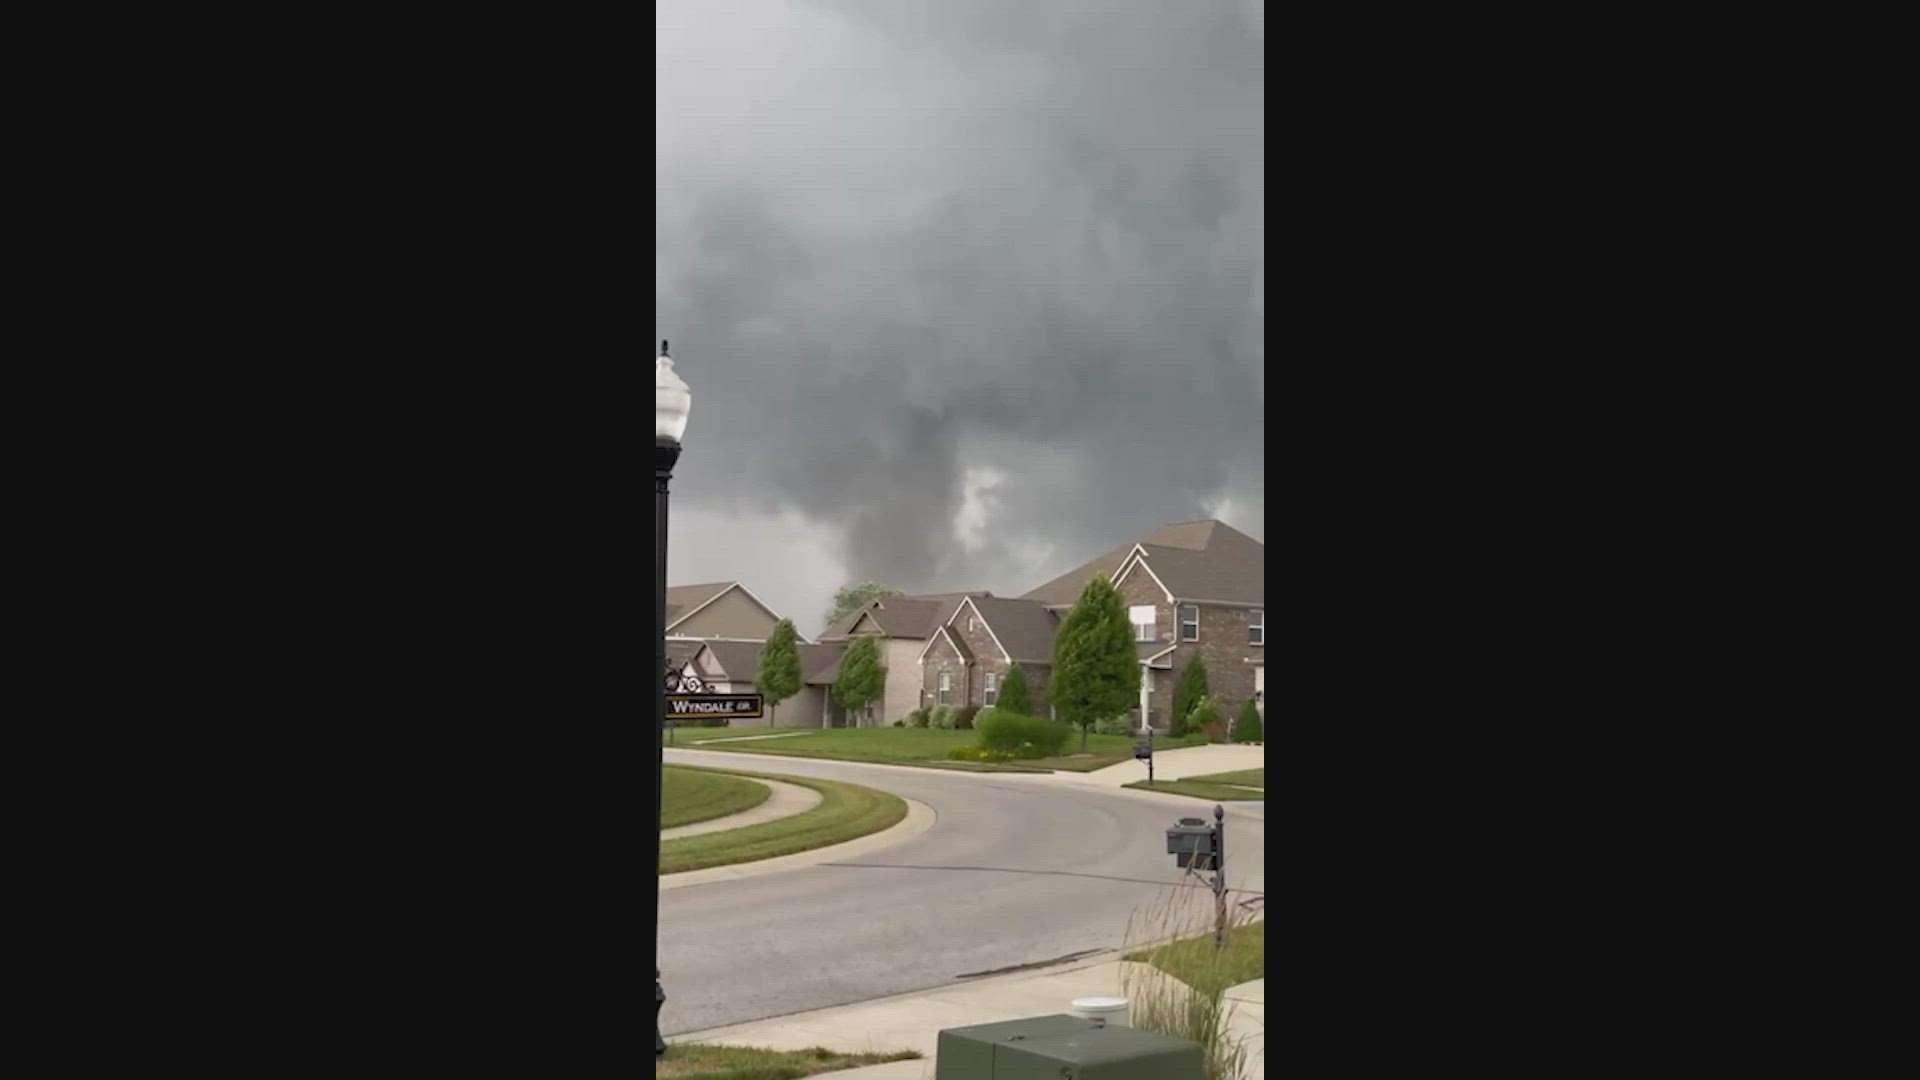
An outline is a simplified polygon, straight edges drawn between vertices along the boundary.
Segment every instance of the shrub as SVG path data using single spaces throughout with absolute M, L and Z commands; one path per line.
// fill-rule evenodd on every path
M 1018 665 L 1013 665 L 1006 674 L 997 697 L 997 706 L 1010 712 L 1031 715 L 1033 711 L 1025 674 Z
M 911 711 L 904 719 L 904 725 L 916 728 L 927 728 L 929 720 L 928 710 L 923 707 Z
M 939 705 L 934 708 L 929 718 L 929 726 L 936 729 L 949 730 L 953 729 L 955 710 L 951 705 Z
M 1263 741 L 1263 726 L 1257 707 L 1250 698 L 1244 704 L 1235 723 L 1234 736 L 1236 742 L 1250 743 Z
M 977 715 L 981 711 L 979 707 L 967 706 L 956 711 L 954 718 L 954 729 L 959 730 L 973 730 Z
M 1132 734 L 1135 729 L 1132 719 L 1125 716 L 1098 721 L 1094 726 L 1095 733 L 1106 735 L 1123 736 Z
M 898 719 L 894 721 L 892 726 L 898 728 L 904 728 L 907 722 L 903 719 Z
M 974 724 L 979 734 L 978 746 L 984 749 L 1002 750 L 1024 758 L 1048 757 L 1057 754 L 1067 741 L 1071 730 L 1066 725 L 1045 719 L 1007 712 L 996 708 L 981 711 Z
M 729 726 L 731 720 L 726 717 L 703 717 L 701 718 L 675 720 L 671 722 L 676 729 L 695 728 L 724 728 Z
M 993 763 L 1011 761 L 1017 757 L 1014 753 L 1004 750 L 962 746 L 950 749 L 947 754 L 948 759 L 954 760 Z
M 1216 702 L 1209 694 L 1199 698 L 1193 706 L 1183 727 L 1176 727 L 1176 733 L 1182 734 L 1198 732 L 1208 733 L 1210 741 L 1224 741 L 1225 726 L 1221 712 Z M 1219 733 L 1218 737 L 1213 736 L 1216 729 Z

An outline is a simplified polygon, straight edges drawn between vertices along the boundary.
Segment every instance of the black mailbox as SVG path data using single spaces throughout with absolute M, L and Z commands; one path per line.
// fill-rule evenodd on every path
M 1137 759 L 1143 760 L 1153 757 L 1153 752 L 1151 740 L 1142 738 L 1135 741 L 1132 755 Z
M 1177 825 L 1167 830 L 1167 852 L 1177 856 L 1177 865 L 1182 868 L 1191 867 L 1196 857 L 1210 861 L 1213 854 L 1213 830 L 1200 818 L 1183 818 Z

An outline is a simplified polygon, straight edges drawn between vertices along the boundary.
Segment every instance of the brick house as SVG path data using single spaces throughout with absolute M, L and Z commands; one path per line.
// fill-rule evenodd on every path
M 870 601 L 836 621 L 820 638 L 822 644 L 848 645 L 859 636 L 878 636 L 887 674 L 885 692 L 868 723 L 886 727 L 923 705 L 924 697 L 920 656 L 938 629 L 968 598 L 992 598 L 991 592 L 974 592 L 886 597 Z M 844 718 L 831 726 L 844 726 Z
M 1264 545 L 1220 522 L 1209 520 L 1168 525 L 1127 546 L 1118 548 L 1030 592 L 1024 598 L 1063 618 L 1094 574 L 1109 575 L 1136 625 L 1136 645 L 1148 691 L 1148 712 L 1157 731 L 1169 730 L 1174 687 L 1193 656 L 1199 654 L 1207 671 L 1210 689 L 1229 720 L 1246 700 L 1254 700 L 1264 715 Z
M 1017 663 L 1023 670 L 1035 713 L 1046 714 L 1053 645 L 1064 615 L 1032 600 L 985 597 L 966 597 L 927 642 L 919 658 L 922 700 L 929 707 L 940 705 L 987 707 L 995 704 L 1007 673 Z

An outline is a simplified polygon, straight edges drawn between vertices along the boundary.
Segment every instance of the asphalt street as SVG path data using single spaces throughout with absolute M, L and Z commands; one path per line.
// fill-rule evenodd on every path
M 1211 817 L 1211 804 L 1034 776 L 965 773 L 669 748 L 667 761 L 849 781 L 921 801 L 939 815 L 931 829 L 914 839 L 839 861 L 757 877 L 665 890 L 661 896 L 661 966 L 668 1000 L 660 1013 L 662 1031 L 671 1035 L 944 986 L 979 975 L 1130 945 L 1145 933 L 1128 925 L 1181 889 L 1184 874 L 1165 851 L 1165 829 L 1182 815 Z M 1264 803 L 1227 803 L 1227 881 L 1236 901 L 1257 900 L 1264 891 Z M 1187 876 L 1185 893 L 1197 901 L 1198 879 Z

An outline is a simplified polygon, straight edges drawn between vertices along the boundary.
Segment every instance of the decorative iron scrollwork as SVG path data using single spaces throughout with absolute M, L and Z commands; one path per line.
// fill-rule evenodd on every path
M 692 675 L 683 670 L 669 670 L 665 676 L 665 690 L 669 693 L 704 694 L 707 688 L 704 681 L 696 675 Z

